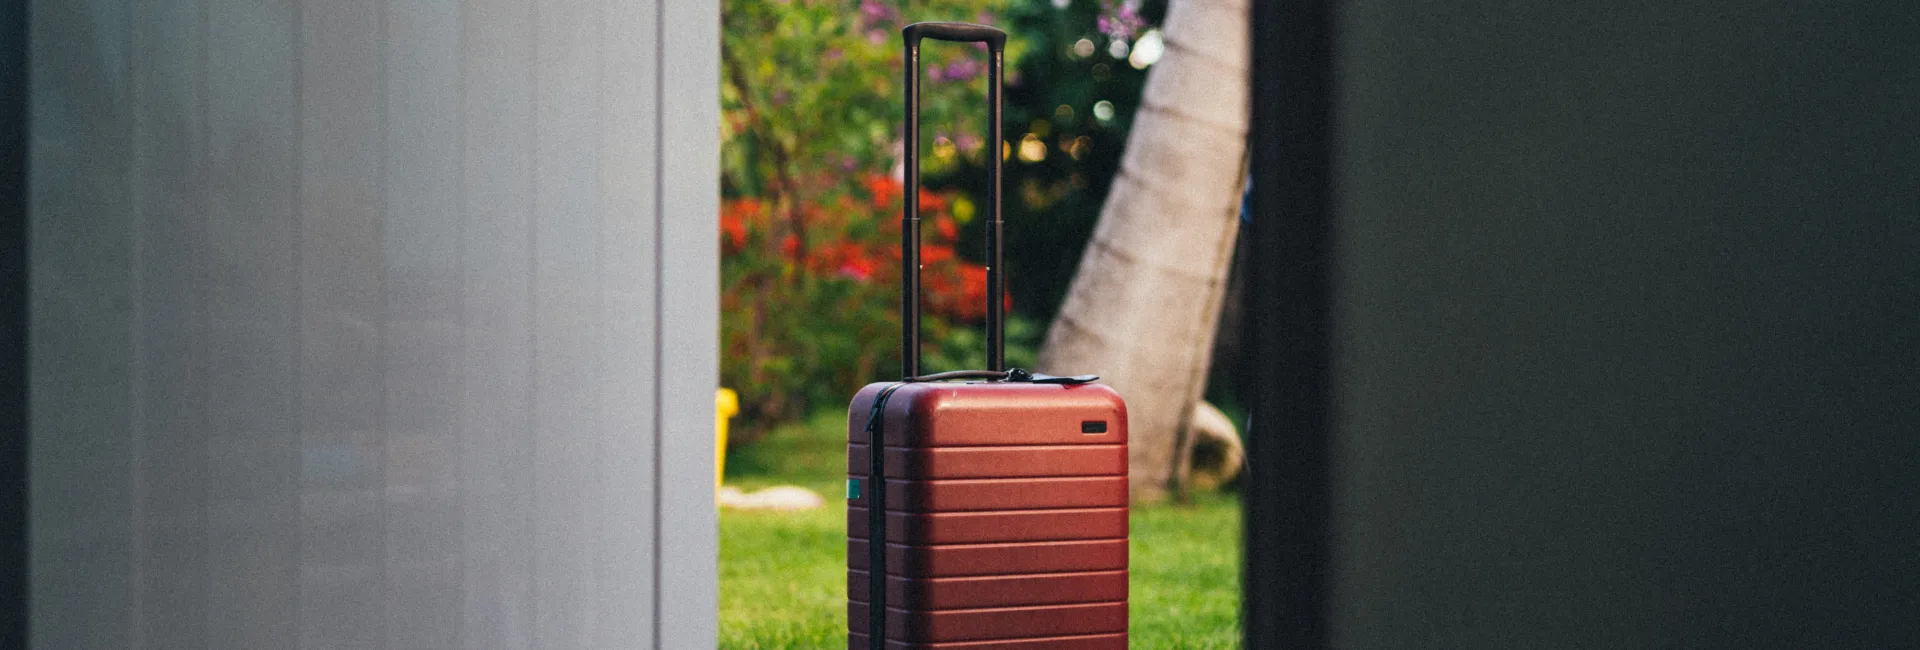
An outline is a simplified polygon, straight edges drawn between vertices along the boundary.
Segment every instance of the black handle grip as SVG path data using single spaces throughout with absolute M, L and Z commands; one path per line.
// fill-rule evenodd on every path
M 1002 80 L 1005 32 L 989 26 L 950 22 L 925 22 L 912 24 L 903 29 L 906 54 L 904 75 L 906 108 L 904 143 L 905 183 L 902 220 L 902 272 L 904 286 L 902 308 L 902 351 L 903 377 L 919 376 L 920 276 L 918 191 L 919 187 L 919 47 L 922 38 L 959 42 L 984 42 L 989 45 L 988 86 L 988 135 L 986 142 L 988 196 L 986 241 L 987 269 L 986 343 L 988 371 L 1004 370 L 1004 289 L 1002 229 L 1002 175 L 1003 169 Z
M 925 38 L 953 42 L 983 42 L 988 44 L 991 49 L 998 50 L 1003 48 L 1007 35 L 1004 31 L 990 26 L 959 22 L 921 22 L 908 25 L 903 30 L 903 34 L 909 46 L 916 44 L 920 39 Z

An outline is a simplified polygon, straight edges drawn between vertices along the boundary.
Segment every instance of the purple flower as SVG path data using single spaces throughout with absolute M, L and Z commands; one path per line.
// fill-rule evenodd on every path
M 972 134 L 965 134 L 958 137 L 956 144 L 963 151 L 970 152 L 976 150 L 983 144 L 983 140 L 980 136 Z
M 943 73 L 947 80 L 963 81 L 973 80 L 979 73 L 982 66 L 974 59 L 962 59 L 948 65 Z
M 925 75 L 929 81 L 939 82 L 944 80 L 944 69 L 937 65 L 931 65 L 927 67 Z
M 1140 0 L 1120 0 L 1117 5 L 1114 0 L 1102 0 L 1102 12 L 1097 18 L 1097 27 L 1099 31 L 1113 39 L 1130 40 L 1136 32 L 1145 26 L 1145 22 L 1139 14 Z
M 895 8 L 874 0 L 862 0 L 859 10 L 862 18 L 869 27 L 881 26 L 896 20 L 898 15 Z

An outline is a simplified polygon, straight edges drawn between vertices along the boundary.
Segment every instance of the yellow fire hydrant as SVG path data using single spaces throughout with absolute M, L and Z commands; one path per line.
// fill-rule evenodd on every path
M 717 389 L 715 402 L 716 408 L 716 499 L 719 490 L 723 484 L 728 432 L 728 425 L 730 418 L 737 414 L 739 407 L 736 391 L 723 387 Z

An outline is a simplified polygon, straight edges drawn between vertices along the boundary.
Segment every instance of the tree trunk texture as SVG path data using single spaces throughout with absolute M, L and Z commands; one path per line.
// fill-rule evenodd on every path
M 1186 460 L 1185 424 L 1203 392 L 1237 229 L 1248 125 L 1248 0 L 1177 0 L 1171 4 L 1163 31 L 1166 52 L 1150 71 L 1120 169 L 1067 296 L 1043 343 L 1037 366 L 1046 371 L 1097 373 L 1126 399 L 1129 411 L 1130 479 L 1133 499 L 1144 503 L 1164 499 Z

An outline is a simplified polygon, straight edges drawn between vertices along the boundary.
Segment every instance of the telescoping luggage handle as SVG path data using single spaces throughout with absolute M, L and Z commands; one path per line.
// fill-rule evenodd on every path
M 906 26 L 902 31 L 905 43 L 905 169 L 902 223 L 902 383 L 885 388 L 875 399 L 866 426 L 870 462 L 867 473 L 868 573 L 868 650 L 886 650 L 887 575 L 886 496 L 884 461 L 884 437 L 879 416 L 891 394 L 909 382 L 979 375 L 1005 375 L 1002 332 L 1004 288 L 1002 282 L 1001 208 L 1002 138 L 1001 76 L 1006 35 L 1002 30 L 982 25 L 948 22 L 921 22 Z M 959 42 L 985 42 L 989 50 L 989 150 L 989 219 L 987 235 L 987 320 L 988 370 L 919 377 L 920 280 L 919 187 L 919 44 L 923 38 Z M 858 498 L 859 483 L 850 481 L 849 498 Z
M 1006 32 L 990 26 L 957 22 L 920 22 L 906 26 L 902 31 L 905 43 L 905 186 L 902 221 L 902 263 L 904 292 L 902 306 L 902 378 L 919 376 L 920 293 L 919 168 L 919 47 L 922 39 L 985 43 L 989 48 L 988 126 L 988 220 L 986 236 L 987 260 L 987 370 L 1004 371 L 1004 289 L 1002 229 L 1002 194 L 1003 142 L 1001 82 Z

